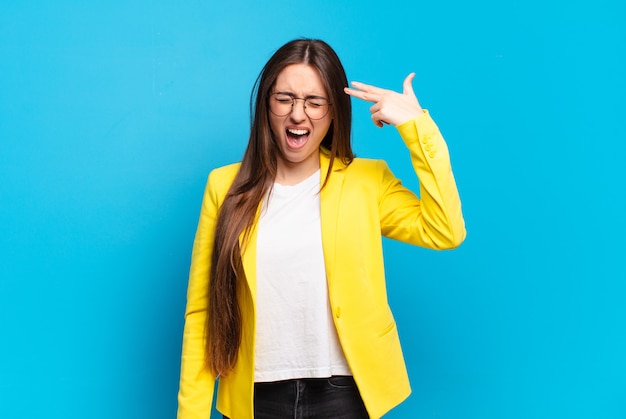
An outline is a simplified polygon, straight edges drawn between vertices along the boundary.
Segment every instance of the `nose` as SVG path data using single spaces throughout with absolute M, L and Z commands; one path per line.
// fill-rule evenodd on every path
M 294 121 L 301 121 L 305 119 L 306 118 L 305 105 L 305 99 L 302 99 L 294 98 L 292 109 L 290 116 Z

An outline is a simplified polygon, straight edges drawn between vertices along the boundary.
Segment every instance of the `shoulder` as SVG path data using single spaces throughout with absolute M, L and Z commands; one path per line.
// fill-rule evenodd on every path
M 224 179 L 228 179 L 232 180 L 238 172 L 241 165 L 239 161 L 238 163 L 235 163 L 219 167 L 212 170 L 209 175 L 209 178 L 213 178 L 221 180 Z
M 213 169 L 208 176 L 207 186 L 207 190 L 211 190 L 220 195 L 225 195 L 230 187 L 239 170 L 241 163 L 234 163 L 228 165 Z
M 387 163 L 383 160 L 366 158 L 355 158 L 351 163 L 342 170 L 344 186 L 350 190 L 371 191 L 379 191 L 386 188 L 384 185 L 389 177 L 390 173 Z
M 362 176 L 372 176 L 377 177 L 387 169 L 387 164 L 384 160 L 365 158 L 356 158 L 345 168 L 346 174 Z

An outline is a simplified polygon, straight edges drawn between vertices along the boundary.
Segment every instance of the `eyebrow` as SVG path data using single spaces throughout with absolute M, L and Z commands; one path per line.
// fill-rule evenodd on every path
M 290 96 L 296 98 L 296 96 L 294 93 L 287 91 L 274 91 L 273 94 L 282 94 Z M 328 100 L 328 98 L 324 96 L 318 95 L 308 95 L 303 98 L 304 99 L 311 99 L 309 98 L 323 99 Z

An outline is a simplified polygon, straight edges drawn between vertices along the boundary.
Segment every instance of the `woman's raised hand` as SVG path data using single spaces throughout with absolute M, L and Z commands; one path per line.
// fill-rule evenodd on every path
M 373 122 L 379 127 L 383 127 L 383 124 L 390 124 L 397 126 L 418 116 L 422 113 L 422 109 L 412 88 L 412 82 L 416 73 L 411 73 L 405 79 L 403 85 L 403 92 L 399 93 L 392 90 L 384 89 L 358 82 L 351 82 L 353 88 L 344 87 L 345 94 L 373 103 L 370 109 Z

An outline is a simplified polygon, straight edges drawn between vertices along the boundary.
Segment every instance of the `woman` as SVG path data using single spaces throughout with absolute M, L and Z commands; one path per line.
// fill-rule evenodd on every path
M 220 379 L 216 408 L 229 418 L 379 418 L 411 393 L 394 319 L 387 303 L 381 236 L 435 249 L 455 248 L 465 239 L 465 228 L 446 144 L 426 111 L 422 110 L 412 90 L 413 73 L 405 79 L 403 94 L 355 82 L 350 89 L 339 58 L 327 44 L 318 40 L 295 40 L 281 47 L 268 61 L 255 84 L 252 128 L 242 163 L 216 169 L 209 175 L 192 255 L 184 334 L 178 419 L 208 418 L 216 381 Z M 420 198 L 400 184 L 383 161 L 354 158 L 350 144 L 351 96 L 373 103 L 370 115 L 377 126 L 395 125 L 407 146 L 420 184 Z

